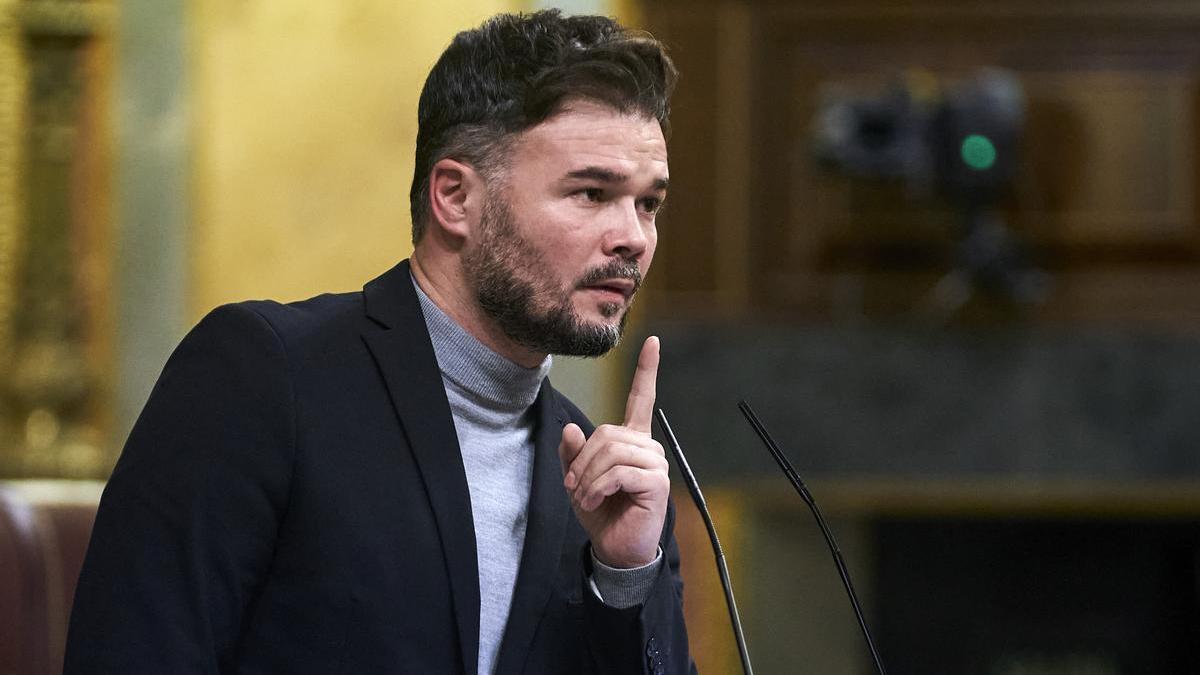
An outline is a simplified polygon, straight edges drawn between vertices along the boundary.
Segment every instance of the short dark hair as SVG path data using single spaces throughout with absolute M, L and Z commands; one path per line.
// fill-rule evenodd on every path
M 478 28 L 459 33 L 437 61 L 426 80 L 419 101 L 415 167 L 410 199 L 414 245 L 422 238 L 429 216 L 429 176 L 434 164 L 445 156 L 459 159 L 488 176 L 501 168 L 513 137 L 557 114 L 568 99 L 586 99 L 608 105 L 622 113 L 636 113 L 659 121 L 665 136 L 669 131 L 669 100 L 678 74 L 663 45 L 647 33 L 626 29 L 611 18 L 595 16 L 564 16 L 556 9 L 527 14 L 500 14 Z

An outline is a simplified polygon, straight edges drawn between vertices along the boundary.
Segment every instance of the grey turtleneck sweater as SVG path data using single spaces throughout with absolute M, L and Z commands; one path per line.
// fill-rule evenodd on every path
M 534 456 L 534 414 L 532 406 L 553 363 L 550 355 L 536 368 L 524 368 L 491 351 L 456 323 L 435 304 L 413 280 L 440 369 L 460 447 L 470 495 L 478 561 L 480 597 L 479 674 L 492 674 L 507 620 L 525 538 Z M 627 607 L 643 603 L 661 563 L 661 555 L 647 567 L 630 570 L 612 569 L 593 559 L 592 589 L 602 601 L 617 607 Z

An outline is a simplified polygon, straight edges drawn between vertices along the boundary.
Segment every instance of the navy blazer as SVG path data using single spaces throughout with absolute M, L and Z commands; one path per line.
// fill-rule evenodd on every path
M 69 674 L 130 673 L 367 673 L 476 674 L 479 598 L 476 546 L 467 481 L 438 366 L 405 261 L 366 285 L 362 293 L 325 295 L 298 303 L 248 302 L 218 307 L 194 328 L 171 356 L 126 444 L 102 498 L 72 612 L 64 672 Z M 525 543 L 496 673 L 686 673 L 692 670 L 682 612 L 677 548 L 672 533 L 672 509 L 660 540 L 666 561 L 644 606 L 620 610 L 602 605 L 589 590 L 587 540 L 563 490 L 557 450 L 563 425 L 573 421 L 591 433 L 589 420 L 546 381 L 537 397 L 533 481 Z

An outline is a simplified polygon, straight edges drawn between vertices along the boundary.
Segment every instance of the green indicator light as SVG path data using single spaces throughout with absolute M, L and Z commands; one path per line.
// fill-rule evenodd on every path
M 995 163 L 997 156 L 996 148 L 990 139 L 985 136 L 977 134 L 971 134 L 964 138 L 961 144 L 961 156 L 965 164 L 971 168 L 980 171 L 984 171 L 991 168 Z

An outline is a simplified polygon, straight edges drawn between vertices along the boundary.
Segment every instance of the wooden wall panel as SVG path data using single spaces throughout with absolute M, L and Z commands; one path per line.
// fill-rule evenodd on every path
M 1030 236 L 1038 240 L 1057 240 L 1065 245 L 1167 243 L 1194 247 L 1196 238 L 1194 137 L 1196 76 L 1189 72 L 1117 70 L 1073 72 L 1062 70 L 1055 72 L 1022 72 L 1022 80 L 1031 103 L 1026 146 L 1026 185 L 1017 208 Z
M 672 145 L 673 197 L 660 257 L 657 309 L 668 314 L 764 314 L 814 318 L 918 315 L 940 278 L 950 270 L 960 215 L 943 201 L 895 184 L 871 185 L 821 171 L 814 161 L 810 130 L 823 92 L 837 85 L 877 92 L 902 68 L 920 68 L 951 84 L 985 65 L 1004 68 L 1017 74 L 1027 97 L 1027 121 L 1019 173 L 1003 209 L 1008 223 L 1030 247 L 1035 262 L 1051 274 L 1046 300 L 1022 315 L 1045 321 L 1165 322 L 1178 328 L 1200 318 L 1190 298 L 1200 294 L 1194 271 L 1200 270 L 1200 216 L 1196 207 L 1197 98 L 1200 93 L 1200 6 L 1183 3 L 888 2 L 792 3 L 744 0 L 712 3 L 657 2 L 645 12 L 647 27 L 670 44 L 683 74 L 673 116 L 676 132 Z
M 679 82 L 672 103 L 674 113 L 669 147 L 671 164 L 671 191 L 659 223 L 661 245 L 656 254 L 654 273 L 649 277 L 651 288 L 674 295 L 701 294 L 709 298 L 716 293 L 715 194 L 712 188 L 717 162 L 715 138 L 711 135 L 717 123 L 716 112 L 711 93 L 715 89 L 718 65 L 715 51 L 710 47 L 717 41 L 717 25 L 714 17 L 705 13 L 669 12 L 661 15 L 651 9 L 652 20 L 669 45 L 676 60 L 690 65 Z

